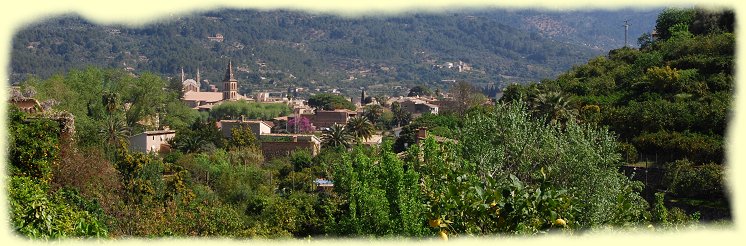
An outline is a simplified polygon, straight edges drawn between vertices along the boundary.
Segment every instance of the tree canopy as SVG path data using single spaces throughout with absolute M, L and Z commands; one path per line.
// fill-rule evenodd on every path
M 355 105 L 346 98 L 344 96 L 326 93 L 314 95 L 308 99 L 308 105 L 317 109 L 318 110 L 328 110 L 343 109 L 354 110 L 356 109 Z

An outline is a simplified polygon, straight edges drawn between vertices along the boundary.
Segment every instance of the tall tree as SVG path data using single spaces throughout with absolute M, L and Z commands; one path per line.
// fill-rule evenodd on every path
M 366 105 L 362 114 L 363 116 L 364 117 L 368 119 L 371 123 L 375 124 L 379 122 L 383 113 L 383 108 L 381 105 L 373 104 L 371 105 Z
M 400 103 L 398 102 L 394 102 L 391 104 L 391 108 L 393 115 L 393 119 L 397 127 L 399 127 L 403 125 L 410 123 L 409 122 L 412 118 L 411 113 L 407 111 L 402 108 Z
M 348 132 L 344 125 L 335 124 L 328 129 L 324 131 L 324 133 L 322 136 L 322 144 L 326 147 L 338 147 L 349 148 L 352 141 L 351 136 Z
M 455 106 L 454 111 L 460 115 L 462 115 L 470 108 L 485 102 L 488 99 L 478 90 L 470 83 L 466 81 L 460 80 L 450 90 L 451 96 L 455 102 Z
M 411 88 L 407 96 L 411 97 L 420 96 L 429 96 L 433 95 L 432 91 L 428 88 L 421 85 L 418 85 Z
M 357 142 L 360 143 L 370 138 L 375 132 L 375 126 L 367 119 L 363 117 L 357 116 L 356 117 L 350 118 L 346 126 L 347 129 L 350 135 L 354 137 Z
M 545 118 L 546 122 L 544 123 L 553 123 L 564 122 L 570 119 L 570 117 L 577 115 L 577 110 L 571 108 L 571 102 L 563 95 L 560 92 L 551 91 L 539 93 L 531 100 L 531 107 L 535 114 Z
M 319 110 L 327 110 L 344 109 L 355 110 L 355 105 L 344 97 L 340 95 L 326 93 L 322 94 L 319 94 L 311 96 L 308 101 L 308 105 Z

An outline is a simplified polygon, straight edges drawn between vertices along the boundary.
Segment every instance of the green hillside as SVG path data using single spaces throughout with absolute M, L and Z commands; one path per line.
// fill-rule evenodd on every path
M 12 69 L 11 82 L 21 82 L 31 74 L 43 78 L 75 68 L 83 68 L 90 65 L 124 69 L 130 66 L 136 74 L 148 71 L 178 78 L 182 66 L 191 78 L 199 67 L 203 79 L 220 81 L 227 60 L 231 60 L 240 67 L 238 76 L 244 93 L 253 89 L 294 86 L 324 88 L 325 84 L 345 89 L 390 82 L 415 83 L 438 83 L 442 80 L 466 80 L 476 83 L 503 85 L 507 83 L 533 81 L 553 77 L 577 64 L 583 63 L 602 52 L 582 44 L 548 39 L 538 32 L 523 30 L 521 24 L 504 22 L 493 17 L 505 14 L 494 9 L 492 16 L 481 13 L 412 14 L 394 17 L 341 18 L 336 16 L 283 11 L 221 10 L 176 18 L 138 28 L 94 25 L 76 16 L 63 16 L 32 25 L 18 32 L 14 38 L 11 65 Z M 225 37 L 221 43 L 207 39 L 221 33 Z M 465 63 L 467 67 L 458 72 L 459 61 Z M 523 17 L 542 13 L 522 13 Z M 654 22 L 648 18 L 648 26 Z
M 592 124 L 605 126 L 616 133 L 622 146 L 626 146 L 622 154 L 630 166 L 652 166 L 662 171 L 662 176 L 650 183 L 649 192 L 665 191 L 672 201 L 688 201 L 677 205 L 686 208 L 696 207 L 710 218 L 717 218 L 729 216 L 726 193 L 723 186 L 726 141 L 725 137 L 733 94 L 734 55 L 735 43 L 733 11 L 711 12 L 699 9 L 668 9 L 659 15 L 656 27 L 657 36 L 645 39 L 640 49 L 625 48 L 613 50 L 606 56 L 596 58 L 561 75 L 557 79 L 543 81 L 539 84 L 509 86 L 502 100 L 507 102 L 520 100 L 532 104 L 532 113 L 553 122 L 564 122 L 574 119 Z M 708 200 L 709 205 L 694 205 Z

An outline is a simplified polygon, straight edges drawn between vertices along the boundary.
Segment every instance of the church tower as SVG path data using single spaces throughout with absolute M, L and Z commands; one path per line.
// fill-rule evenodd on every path
M 237 100 L 238 96 L 237 87 L 237 82 L 238 82 L 234 77 L 233 69 L 232 65 L 232 61 L 229 61 L 229 64 L 224 77 L 223 82 L 223 100 L 228 100 L 233 101 Z

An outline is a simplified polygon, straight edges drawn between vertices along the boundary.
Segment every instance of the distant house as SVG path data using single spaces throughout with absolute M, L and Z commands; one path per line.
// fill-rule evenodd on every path
M 270 134 L 272 126 L 268 122 L 256 120 L 246 120 L 242 119 L 240 120 L 223 120 L 219 121 L 221 131 L 224 137 L 228 138 L 232 138 L 232 129 L 239 127 L 249 127 L 257 139 L 261 135 Z
M 415 142 L 419 144 L 422 141 L 428 138 L 427 127 L 421 127 L 416 134 L 416 137 Z M 458 143 L 458 141 L 452 139 L 434 135 L 432 135 L 433 139 L 437 142 L 442 143 L 447 142 L 454 143 Z
M 131 150 L 145 153 L 153 152 L 157 153 L 164 152 L 170 150 L 170 146 L 167 142 L 175 136 L 176 131 L 172 130 L 158 130 L 156 131 L 148 131 L 138 134 L 134 136 L 130 137 L 129 141 Z
M 316 135 L 292 134 L 264 134 L 260 140 L 261 142 L 261 150 L 266 159 L 269 159 L 277 157 L 287 156 L 291 153 L 297 150 L 307 150 L 313 156 L 317 155 L 320 151 L 321 141 Z
M 218 33 L 214 36 L 208 36 L 208 39 L 209 41 L 222 42 L 224 41 L 224 36 L 222 34 Z
M 320 178 L 318 178 L 313 181 L 313 184 L 317 191 L 329 191 L 333 189 L 334 185 L 332 181 Z
M 310 119 L 312 124 L 318 128 L 327 128 L 332 126 L 336 124 L 345 125 L 350 118 L 356 116 L 357 112 L 345 109 L 336 109 L 338 110 L 327 111 L 323 111 L 317 110 L 314 115 Z
M 363 140 L 362 144 L 367 145 L 380 145 L 382 142 L 383 136 L 381 135 L 375 134 L 370 137 L 371 138 L 364 139 L 364 142 Z
M 400 104 L 402 109 L 414 115 L 419 115 L 427 113 L 432 114 L 438 114 L 439 106 L 420 99 L 414 98 L 403 100 Z

